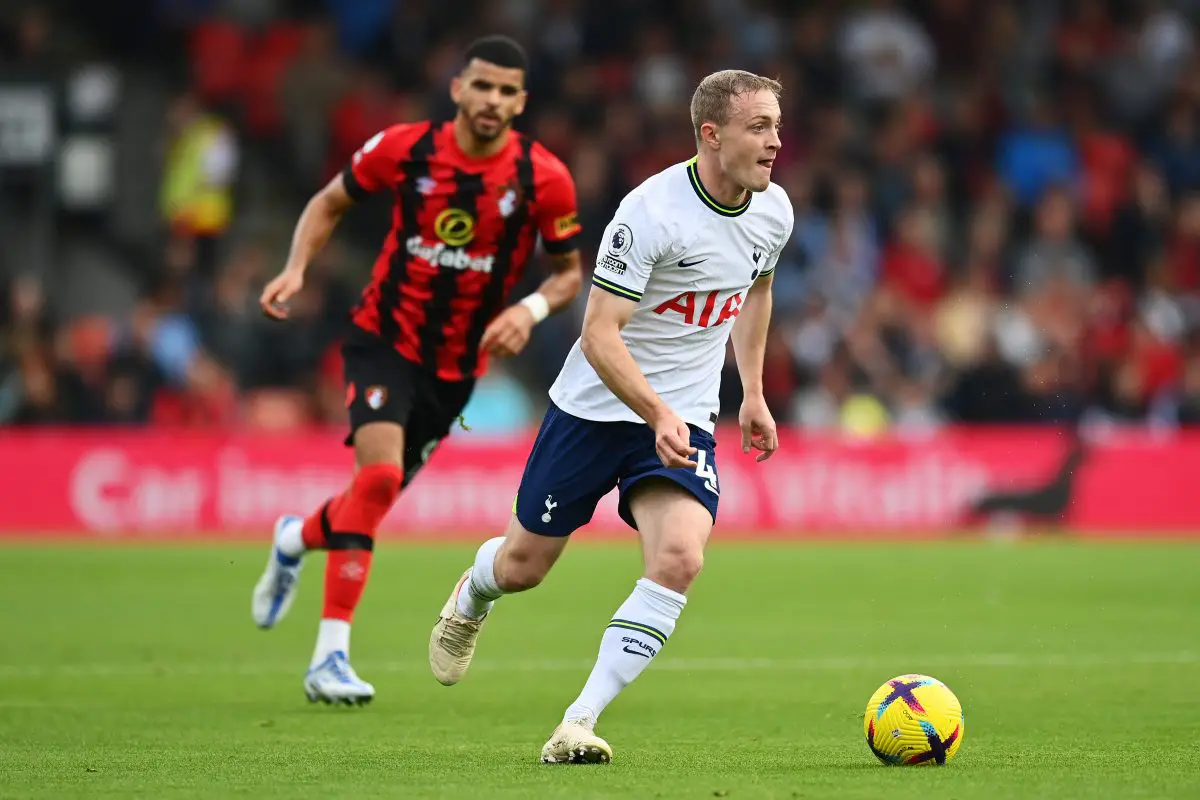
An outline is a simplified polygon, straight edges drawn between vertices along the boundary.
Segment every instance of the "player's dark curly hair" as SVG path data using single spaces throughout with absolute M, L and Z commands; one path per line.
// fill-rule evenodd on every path
M 512 38 L 501 35 L 492 35 L 477 39 L 468 46 L 463 55 L 463 66 L 468 64 L 475 58 L 505 68 L 519 69 L 523 71 L 528 71 L 528 59 L 524 48 Z

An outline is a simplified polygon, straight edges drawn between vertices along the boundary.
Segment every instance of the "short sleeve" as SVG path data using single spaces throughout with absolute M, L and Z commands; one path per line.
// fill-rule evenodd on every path
M 593 285 L 617 295 L 639 302 L 654 265 L 659 262 L 666 247 L 666 234 L 662 226 L 649 211 L 644 196 L 626 198 L 607 227 L 601 240 L 593 277 Z
M 376 134 L 364 143 L 360 149 L 353 154 L 350 164 L 343 170 L 343 180 L 348 194 L 355 200 L 361 200 L 390 185 L 395 175 L 397 167 L 396 149 L 394 139 L 399 136 L 395 129 L 387 129 Z
M 555 160 L 546 165 L 544 182 L 538 189 L 535 213 L 538 229 L 547 252 L 555 254 L 570 252 L 577 249 L 577 237 L 583 231 L 578 218 L 575 185 L 567 167 Z
M 791 238 L 794 225 L 794 215 L 790 202 L 784 202 L 785 215 L 782 239 L 765 257 L 765 262 L 758 275 L 759 278 L 773 274 L 778 263 Z

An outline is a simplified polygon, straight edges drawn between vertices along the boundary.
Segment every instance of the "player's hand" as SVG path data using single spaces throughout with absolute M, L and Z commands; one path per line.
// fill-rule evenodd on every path
M 264 314 L 271 318 L 279 320 L 286 319 L 288 315 L 287 301 L 294 296 L 302 289 L 304 282 L 302 273 L 289 269 L 285 269 L 265 287 L 260 297 L 260 306 Z
M 778 437 L 776 424 L 762 395 L 745 397 L 739 413 L 739 424 L 741 429 L 743 453 L 749 453 L 752 448 L 761 451 L 756 460 L 762 462 L 769 458 L 778 448 Z
M 685 422 L 674 414 L 667 414 L 655 425 L 656 451 L 664 466 L 671 468 L 685 468 L 695 470 L 699 465 L 690 458 L 698 451 L 690 443 L 690 430 Z
M 532 313 L 523 305 L 518 304 L 509 307 L 493 320 L 485 331 L 480 344 L 481 349 L 491 355 L 501 357 L 509 357 L 520 353 L 528 343 L 535 323 Z

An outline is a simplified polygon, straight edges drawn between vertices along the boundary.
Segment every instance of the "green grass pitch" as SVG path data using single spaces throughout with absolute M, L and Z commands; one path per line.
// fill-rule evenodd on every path
M 354 663 L 379 690 L 375 704 L 359 710 L 308 704 L 299 685 L 312 648 L 324 566 L 319 556 L 305 568 L 298 604 L 277 631 L 259 632 L 249 620 L 249 593 L 266 556 L 263 546 L 8 545 L 0 549 L 0 796 L 7 798 L 538 798 L 1131 798 L 1200 798 L 1200 545 L 1026 541 L 1009 543 L 714 545 L 676 633 L 660 657 L 608 710 L 598 730 L 616 749 L 609 767 L 543 766 L 539 749 L 587 675 L 603 626 L 635 581 L 640 565 L 634 545 L 574 543 L 546 584 L 528 595 L 502 600 L 483 634 L 475 667 L 460 686 L 443 688 L 427 672 L 428 629 L 474 548 L 381 546 L 354 633 Z M 905 672 L 926 672 L 948 683 L 965 705 L 966 736 L 958 757 L 945 768 L 893 769 L 877 764 L 862 738 L 862 711 L 871 692 L 886 679 Z

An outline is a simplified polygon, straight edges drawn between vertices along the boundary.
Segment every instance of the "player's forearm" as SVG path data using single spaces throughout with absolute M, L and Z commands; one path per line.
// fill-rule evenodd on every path
M 731 334 L 744 395 L 761 395 L 763 390 L 763 372 L 767 339 L 772 308 L 772 298 L 769 279 L 754 285 L 749 292 Z
M 651 426 L 671 411 L 652 388 L 626 346 L 616 326 L 597 326 L 585 329 L 581 341 L 581 347 L 584 355 L 607 387 L 626 405 Z
M 297 223 L 293 235 L 286 268 L 303 274 L 308 265 L 327 243 L 345 211 L 345 206 L 336 202 L 323 192 L 317 194 L 308 202 Z
M 536 292 L 544 296 L 548 304 L 550 313 L 558 312 L 572 303 L 582 288 L 582 270 L 579 254 L 574 252 L 552 257 L 553 273 L 543 281 Z

